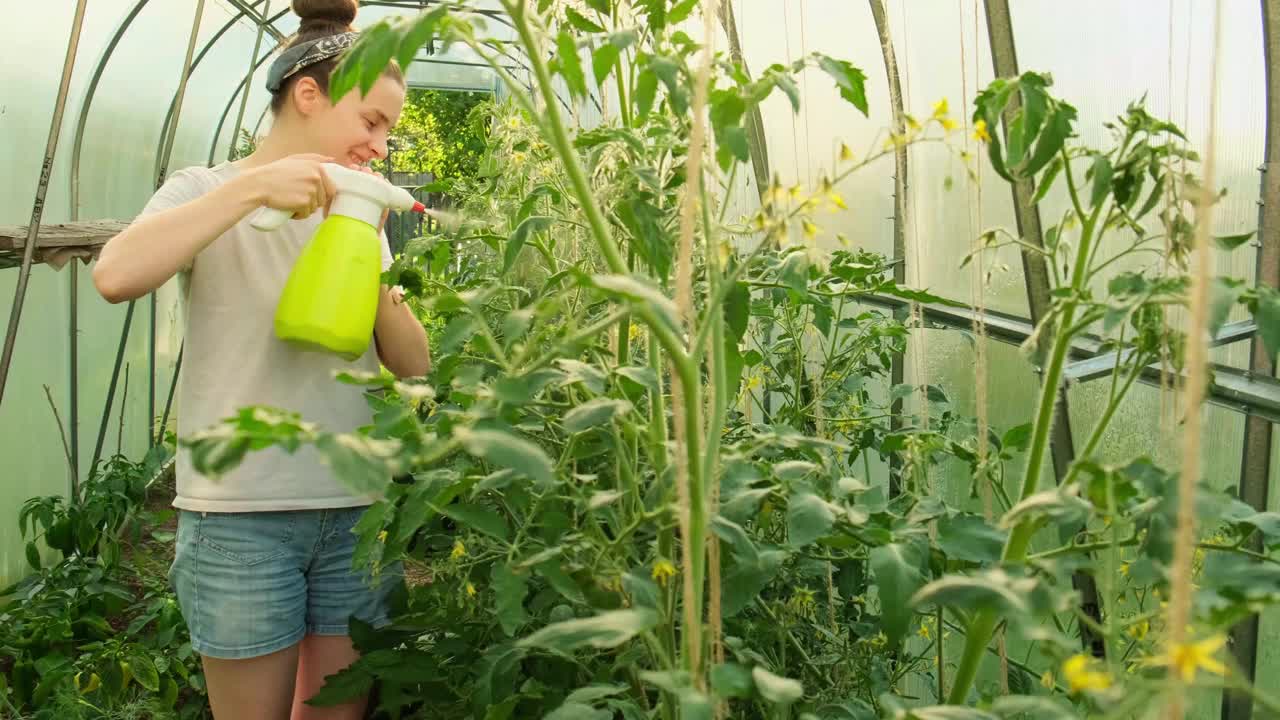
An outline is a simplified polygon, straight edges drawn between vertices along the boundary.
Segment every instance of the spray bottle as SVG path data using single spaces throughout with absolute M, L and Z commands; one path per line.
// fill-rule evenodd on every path
M 275 334 L 281 339 L 308 349 L 332 352 L 349 361 L 359 358 L 369 348 L 378 304 L 381 273 L 381 243 L 377 227 L 386 208 L 424 212 L 424 207 L 405 190 L 391 184 L 378 176 L 327 162 L 323 168 L 337 191 L 331 202 L 328 215 L 303 249 L 290 274 L 277 306 L 274 321 Z M 251 221 L 251 227 L 268 232 L 279 228 L 292 217 L 291 211 L 264 207 Z

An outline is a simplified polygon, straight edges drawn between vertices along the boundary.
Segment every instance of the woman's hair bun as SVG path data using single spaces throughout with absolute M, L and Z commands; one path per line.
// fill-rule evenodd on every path
M 291 5 L 294 12 L 302 20 L 298 32 L 299 37 L 317 37 L 350 31 L 358 9 L 357 0 L 292 0 Z

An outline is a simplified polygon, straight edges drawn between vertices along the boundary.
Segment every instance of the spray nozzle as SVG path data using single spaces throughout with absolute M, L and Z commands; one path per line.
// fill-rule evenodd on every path
M 389 209 L 418 212 L 425 212 L 426 208 L 407 191 L 390 183 L 380 176 L 325 162 L 323 169 L 337 191 L 330 203 L 329 214 L 347 216 L 367 223 L 376 227 L 384 210 Z M 278 229 L 293 216 L 291 211 L 264 207 L 253 218 L 250 223 L 255 229 L 266 231 Z

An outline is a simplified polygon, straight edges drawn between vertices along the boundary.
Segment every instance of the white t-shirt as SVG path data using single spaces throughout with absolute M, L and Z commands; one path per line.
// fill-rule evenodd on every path
M 265 233 L 250 227 L 248 216 L 208 245 L 180 275 L 186 327 L 183 365 L 180 371 L 177 414 L 180 439 L 235 415 L 240 408 L 256 404 L 300 413 L 302 419 L 332 432 L 349 432 L 372 422 L 363 388 L 336 382 L 334 371 L 378 371 L 380 366 L 373 344 L 358 360 L 349 363 L 332 354 L 303 350 L 275 338 L 273 326 L 275 309 L 291 268 L 323 218 L 319 211 L 306 220 L 290 221 L 277 231 Z M 369 504 L 377 498 L 354 494 L 310 446 L 302 447 L 292 455 L 279 448 L 250 451 L 239 466 L 215 480 L 195 472 L 187 448 L 179 447 L 176 462 L 176 508 L 194 511 L 215 512 L 271 511 L 351 507 Z M 141 216 L 190 202 L 236 176 L 241 170 L 227 162 L 211 168 L 193 167 L 174 172 L 146 205 Z M 383 268 L 389 267 L 392 257 L 384 234 L 382 240 Z

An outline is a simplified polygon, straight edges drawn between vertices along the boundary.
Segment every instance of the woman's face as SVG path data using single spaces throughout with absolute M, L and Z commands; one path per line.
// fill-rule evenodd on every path
M 397 78 L 383 74 L 363 98 L 358 88 L 349 91 L 338 103 L 333 104 L 308 77 L 298 84 L 312 86 L 313 91 L 300 87 L 297 96 L 298 108 L 307 119 L 304 125 L 313 151 L 326 155 L 343 164 L 366 165 L 372 158 L 386 158 L 388 133 L 399 119 L 406 93 L 405 88 Z

